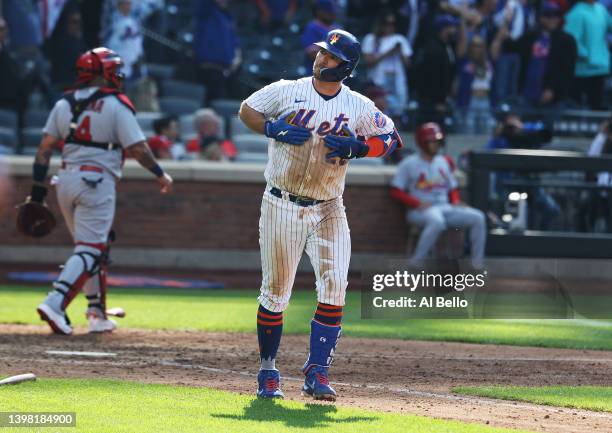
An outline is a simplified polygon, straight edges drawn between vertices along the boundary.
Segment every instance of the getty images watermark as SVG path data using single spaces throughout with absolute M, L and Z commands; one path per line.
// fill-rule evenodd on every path
M 487 281 L 487 271 L 464 273 L 453 272 L 449 273 L 402 270 L 398 270 L 388 273 L 375 273 L 367 275 L 362 292 L 362 318 L 394 318 L 407 317 L 460 318 L 469 315 L 472 294 L 484 287 Z

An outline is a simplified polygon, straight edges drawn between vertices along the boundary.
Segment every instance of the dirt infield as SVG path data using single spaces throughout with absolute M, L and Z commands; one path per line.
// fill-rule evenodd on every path
M 612 352 L 552 349 L 452 343 L 342 338 L 332 372 L 332 378 L 340 395 L 337 405 L 406 413 L 536 431 L 563 433 L 612 432 L 612 414 L 541 406 L 454 395 L 450 391 L 450 387 L 462 385 L 612 385 Z M 43 377 L 116 378 L 148 382 L 210 387 L 253 395 L 258 357 L 256 335 L 119 329 L 115 334 L 87 335 L 80 330 L 72 337 L 53 336 L 43 326 L 0 325 L 0 369 L 7 374 L 33 372 Z M 284 336 L 278 362 L 284 377 L 284 390 L 288 398 L 306 402 L 300 394 L 301 379 L 299 371 L 306 356 L 307 336 Z M 74 355 L 50 354 L 46 351 L 75 351 L 108 352 L 116 355 L 97 358 Z

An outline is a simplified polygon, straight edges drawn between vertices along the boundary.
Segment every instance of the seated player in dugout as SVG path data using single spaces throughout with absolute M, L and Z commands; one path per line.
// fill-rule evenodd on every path
M 476 270 L 483 269 L 486 235 L 486 221 L 484 213 L 461 202 L 457 181 L 453 173 L 455 168 L 453 160 L 448 156 L 439 153 L 444 143 L 444 135 L 439 125 L 435 123 L 425 123 L 417 129 L 415 136 L 418 151 L 402 160 L 391 183 L 391 197 L 406 206 L 406 219 L 408 223 L 421 227 L 422 231 L 410 261 L 411 266 L 421 268 L 441 233 L 448 228 L 456 228 L 469 229 L 471 248 L 471 265 Z
M 311 325 L 309 354 L 302 370 L 304 377 L 303 393 L 316 399 L 335 400 L 336 394 L 328 379 L 328 372 L 340 333 L 347 286 L 351 246 L 349 229 L 342 198 L 349 159 L 366 157 L 384 157 L 402 144 L 392 120 L 374 106 L 371 100 L 345 86 L 342 82 L 351 75 L 359 60 L 360 44 L 352 34 L 341 30 L 334 30 L 328 33 L 325 40 L 316 44 L 320 47 L 313 65 L 313 75 L 296 80 L 279 80 L 257 91 L 243 102 L 239 113 L 242 121 L 255 132 L 269 137 L 269 158 L 265 173 L 267 183 L 262 202 L 259 229 L 262 264 L 262 282 L 257 315 L 257 325 L 261 364 L 257 395 L 263 398 L 281 398 L 280 375 L 275 362 L 282 334 L 283 312 L 288 306 L 299 261 L 305 251 L 309 256 L 315 272 L 318 304 Z

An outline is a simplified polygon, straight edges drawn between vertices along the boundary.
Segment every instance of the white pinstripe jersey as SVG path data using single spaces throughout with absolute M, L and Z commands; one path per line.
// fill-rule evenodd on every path
M 343 127 L 347 127 L 357 135 L 367 138 L 392 132 L 394 128 L 392 120 L 378 110 L 371 100 L 343 85 L 337 95 L 327 101 L 314 88 L 311 76 L 295 80 L 281 80 L 267 86 L 252 94 L 245 102 L 251 108 L 261 113 L 269 120 L 274 120 L 296 111 L 294 122 L 311 130 L 312 137 L 300 146 L 286 144 L 270 138 L 268 152 L 269 157 L 265 173 L 266 181 L 272 186 L 293 194 L 319 200 L 329 200 L 342 195 L 344 188 L 346 172 L 348 164 L 333 164 L 326 161 L 325 156 L 331 150 L 324 146 L 323 138 L 329 133 L 337 134 Z

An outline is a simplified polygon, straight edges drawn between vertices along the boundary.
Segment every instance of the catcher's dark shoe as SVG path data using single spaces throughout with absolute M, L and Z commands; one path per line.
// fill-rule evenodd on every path
M 280 388 L 280 374 L 278 370 L 260 370 L 258 377 L 258 387 L 257 396 L 261 398 L 283 398 L 284 395 Z
M 38 306 L 37 311 L 41 319 L 47 322 L 55 334 L 71 335 L 73 331 L 68 318 L 65 312 L 61 307 L 63 300 L 63 295 L 57 292 L 53 291 L 48 294 L 46 299 Z
M 306 371 L 306 375 L 305 382 L 302 389 L 304 395 L 312 396 L 316 400 L 320 400 L 335 401 L 337 396 L 335 390 L 330 386 L 328 376 L 328 367 L 316 366 L 317 365 L 309 367 Z

